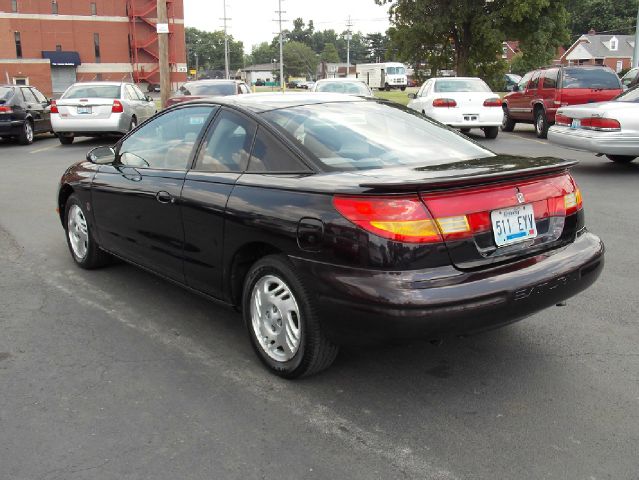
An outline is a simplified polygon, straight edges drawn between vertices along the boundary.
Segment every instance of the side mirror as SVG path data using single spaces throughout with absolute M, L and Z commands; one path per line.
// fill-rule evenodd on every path
M 519 89 L 519 85 L 517 84 L 516 84 L 514 86 L 513 84 L 512 90 L 513 92 L 517 92 L 521 89 Z
M 87 153 L 86 158 L 90 162 L 96 164 L 110 164 L 115 162 L 115 151 L 112 147 L 106 146 L 100 146 L 95 148 L 94 148 Z
M 412 99 L 416 99 L 417 97 L 415 93 L 410 93 L 406 95 L 409 97 L 407 98 Z
M 145 98 L 147 102 L 152 102 L 154 101 L 152 97 L 150 96 L 146 96 Z

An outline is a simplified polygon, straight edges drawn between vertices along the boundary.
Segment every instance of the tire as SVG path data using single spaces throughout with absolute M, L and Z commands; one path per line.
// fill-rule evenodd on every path
M 18 142 L 22 145 L 29 145 L 33 143 L 34 137 L 34 132 L 32 122 L 26 119 L 23 125 L 22 129 L 18 137 Z
M 68 145 L 72 144 L 74 140 L 74 136 L 72 135 L 66 135 L 58 134 L 58 138 L 61 144 L 64 145 Z
M 484 127 L 482 129 L 486 138 L 489 139 L 496 139 L 498 135 L 499 131 L 499 127 Z
M 76 264 L 82 268 L 87 269 L 93 269 L 101 267 L 109 263 L 111 258 L 109 254 L 100 249 L 99 245 L 95 239 L 89 226 L 89 222 L 86 220 L 85 209 L 76 195 L 72 194 L 67 200 L 65 207 L 64 225 L 67 242 L 71 255 Z
M 384 90 L 386 91 L 390 91 L 391 89 L 390 85 L 386 84 L 385 85 Z
M 607 158 L 614 162 L 619 163 L 629 163 L 633 161 L 633 160 L 638 157 L 631 156 L 619 155 L 606 155 Z
M 271 372 L 281 377 L 291 379 L 315 374 L 329 367 L 337 356 L 338 347 L 328 340 L 323 330 L 312 295 L 286 257 L 282 255 L 269 255 L 256 262 L 251 268 L 245 278 L 242 297 L 242 312 L 252 346 L 260 360 Z M 287 311 L 286 315 L 280 314 L 284 307 Z
M 503 109 L 504 112 L 504 116 L 502 121 L 501 130 L 505 132 L 512 132 L 516 126 L 516 122 L 510 117 L 508 113 L 508 110 L 505 106 Z
M 133 129 L 137 127 L 137 118 L 134 116 L 133 116 L 130 123 L 129 128 L 129 132 L 133 130 Z
M 469 133 L 471 129 L 469 128 L 462 128 L 461 127 L 460 132 L 464 134 L 468 134 Z
M 537 137 L 543 139 L 547 138 L 547 132 L 548 134 L 549 125 L 545 113 L 544 109 L 538 109 L 535 113 L 535 132 Z
M 400 89 L 402 92 L 406 90 L 406 87 L 400 87 Z

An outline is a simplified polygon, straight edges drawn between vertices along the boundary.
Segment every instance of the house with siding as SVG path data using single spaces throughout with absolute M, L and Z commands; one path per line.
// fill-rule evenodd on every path
M 606 65 L 618 73 L 626 69 L 631 68 L 634 45 L 634 35 L 597 34 L 593 29 L 587 34 L 582 35 L 574 44 L 570 46 L 560 58 L 560 63 L 564 65 Z

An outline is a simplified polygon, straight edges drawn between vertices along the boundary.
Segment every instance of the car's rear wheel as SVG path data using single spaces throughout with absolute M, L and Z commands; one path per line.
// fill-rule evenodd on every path
M 504 107 L 503 110 L 504 115 L 502 121 L 501 130 L 505 132 L 512 132 L 516 126 L 516 122 L 511 118 L 506 107 Z
M 617 155 L 606 155 L 607 158 L 614 162 L 619 163 L 629 163 L 633 161 L 633 160 L 638 157 L 633 156 Z
M 242 301 L 243 315 L 252 345 L 263 364 L 273 373 L 285 378 L 295 378 L 316 373 L 330 366 L 338 353 L 338 347 L 329 341 L 324 332 L 318 316 L 314 298 L 288 260 L 283 255 L 269 255 L 256 262 L 245 277 Z
M 499 132 L 499 128 L 497 127 L 484 127 L 482 129 L 486 138 L 489 139 L 493 139 L 497 138 Z
M 74 139 L 74 135 L 70 134 L 71 135 L 59 134 L 57 135 L 59 140 L 62 145 L 69 145 L 73 143 Z
M 462 128 L 461 127 L 460 132 L 465 134 L 469 133 L 471 129 L 469 128 Z
M 131 120 L 129 128 L 129 132 L 136 128 L 137 126 L 137 119 L 134 115 Z
M 547 138 L 547 132 L 548 134 L 549 125 L 545 113 L 543 109 L 539 108 L 535 113 L 535 132 L 537 137 L 543 139 Z
M 23 126 L 18 137 L 18 142 L 23 145 L 28 145 L 33 143 L 34 137 L 33 124 L 28 120 L 23 122 Z
M 73 260 L 81 267 L 87 269 L 93 269 L 106 265 L 110 259 L 110 255 L 102 250 L 100 248 L 91 231 L 86 215 L 85 211 L 78 197 L 73 193 L 68 199 L 65 206 L 65 227 L 68 246 Z

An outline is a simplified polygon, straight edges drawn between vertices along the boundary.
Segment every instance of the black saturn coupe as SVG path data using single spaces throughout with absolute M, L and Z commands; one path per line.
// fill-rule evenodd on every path
M 592 285 L 604 265 L 604 247 L 599 238 L 585 229 L 581 193 L 569 171 L 574 163 L 555 159 L 498 155 L 459 134 L 399 105 L 375 100 L 329 94 L 256 94 L 199 100 L 164 110 L 121 139 L 114 147 L 98 147 L 64 173 L 59 187 L 58 208 L 72 257 L 81 268 L 96 268 L 116 256 L 242 312 L 251 343 L 260 359 L 273 373 L 289 378 L 312 374 L 331 365 L 342 343 L 471 333 L 508 324 L 561 302 Z

